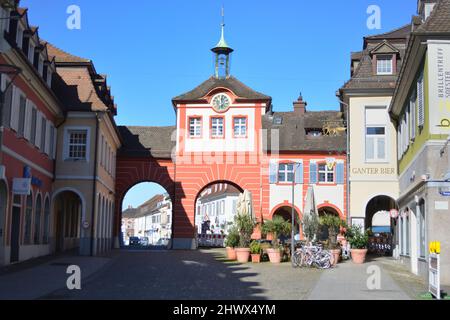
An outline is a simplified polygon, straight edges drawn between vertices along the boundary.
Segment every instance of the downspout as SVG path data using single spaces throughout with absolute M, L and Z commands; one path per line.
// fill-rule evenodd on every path
M 95 146 L 94 164 L 93 181 L 92 207 L 91 222 L 91 231 L 90 250 L 91 256 L 93 256 L 94 242 L 94 229 L 95 217 L 96 201 L 97 183 L 96 185 L 97 175 L 97 169 L 98 151 L 98 147 L 99 125 L 99 119 L 98 112 L 95 112 L 96 120 Z

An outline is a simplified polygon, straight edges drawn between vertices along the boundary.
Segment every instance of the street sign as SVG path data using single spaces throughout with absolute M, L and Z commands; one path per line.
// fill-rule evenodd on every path
M 430 242 L 429 269 L 429 291 L 435 298 L 439 300 L 441 299 L 440 280 L 440 242 Z
M 13 181 L 13 194 L 20 195 L 29 195 L 31 190 L 31 179 L 29 178 L 14 178 Z

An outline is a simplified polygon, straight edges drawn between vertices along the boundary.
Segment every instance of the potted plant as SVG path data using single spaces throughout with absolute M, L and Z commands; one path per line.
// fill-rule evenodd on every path
M 236 260 L 237 258 L 235 248 L 239 243 L 239 233 L 237 229 L 238 228 L 234 226 L 229 229 L 228 235 L 226 236 L 225 243 L 227 255 L 228 260 Z
M 337 241 L 337 237 L 340 227 L 344 226 L 345 222 L 335 215 L 327 214 L 320 218 L 320 225 L 327 227 L 328 231 L 328 236 L 327 249 L 330 251 L 334 258 L 333 265 L 336 265 L 339 261 L 340 256 L 341 252 L 341 248 Z
M 353 226 L 348 228 L 346 234 L 346 238 L 348 242 L 349 242 L 351 246 L 351 251 L 350 249 L 352 261 L 356 264 L 360 264 L 364 263 L 367 254 L 367 250 L 369 234 L 367 230 L 363 232 L 361 226 Z
M 262 252 L 261 244 L 257 241 L 254 240 L 250 245 L 250 249 L 252 261 L 254 263 L 260 263 L 261 259 L 261 250 Z
M 255 222 L 252 217 L 248 214 L 237 214 L 235 217 L 235 222 L 237 229 L 239 233 L 239 247 L 235 249 L 238 262 L 245 263 L 249 261 L 250 255 L 250 250 L 249 246 L 251 241 L 251 237 L 253 233 L 255 225 Z
M 262 228 L 262 229 L 265 234 L 270 233 L 272 234 L 272 248 L 268 248 L 267 251 L 271 263 L 281 263 L 281 250 L 279 241 L 278 236 L 283 235 L 288 236 L 291 231 L 291 223 L 284 220 L 281 216 L 276 216 L 271 220 L 266 220 Z

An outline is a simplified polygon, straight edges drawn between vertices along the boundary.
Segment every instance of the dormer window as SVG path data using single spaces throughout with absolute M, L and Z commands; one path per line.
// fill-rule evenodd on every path
M 33 64 L 34 60 L 35 51 L 35 47 L 33 43 L 30 38 L 28 53 L 28 58 L 31 64 Z
M 19 23 L 17 27 L 16 42 L 18 47 L 22 48 L 23 40 L 23 32 L 24 32 L 21 26 L 20 25 Z
M 52 79 L 52 71 L 50 67 L 48 67 L 47 70 L 47 74 L 46 81 L 48 86 L 51 87 Z
M 40 56 L 39 55 L 38 71 L 41 76 L 43 76 L 43 72 L 44 62 L 43 58 Z
M 436 3 L 426 3 L 424 4 L 423 19 L 424 21 L 430 16 L 432 11 L 433 11 L 435 4 Z
M 392 75 L 393 73 L 393 56 L 391 55 L 379 55 L 376 58 L 377 68 L 376 68 L 378 76 L 379 75 Z

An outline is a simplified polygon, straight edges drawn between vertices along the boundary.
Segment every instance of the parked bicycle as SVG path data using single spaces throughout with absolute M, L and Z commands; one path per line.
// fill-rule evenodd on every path
M 321 245 L 312 245 L 308 246 L 302 246 L 296 250 L 292 256 L 292 263 L 294 267 L 315 267 L 321 269 L 326 269 L 331 268 L 334 262 L 334 258 L 332 254 L 328 251 L 323 249 Z

